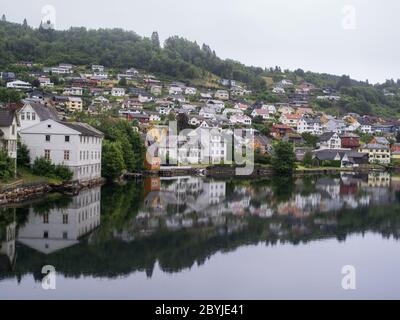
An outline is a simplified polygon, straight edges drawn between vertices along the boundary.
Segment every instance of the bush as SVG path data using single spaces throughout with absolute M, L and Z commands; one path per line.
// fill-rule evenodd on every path
M 3 150 L 0 150 L 0 180 L 7 180 L 13 177 L 14 176 L 14 172 L 15 166 L 14 161 L 9 157 L 8 156 L 7 152 Z
M 29 150 L 26 145 L 22 144 L 19 141 L 18 143 L 17 158 L 17 162 L 18 166 L 27 167 L 31 166 L 30 165 L 30 157 Z
M 50 177 L 48 176 L 52 175 L 55 170 L 55 166 L 51 163 L 51 161 L 44 159 L 46 158 L 40 157 L 42 158 L 37 158 L 34 162 L 33 167 L 32 165 L 32 170 L 35 175 L 41 176 L 45 176 Z
M 67 181 L 71 180 L 73 176 L 73 172 L 66 166 L 62 165 L 57 165 L 55 168 L 54 174 L 59 178 L 63 180 L 63 181 Z
M 32 170 L 35 175 L 48 177 L 53 178 L 58 178 L 62 180 L 63 181 L 67 181 L 71 180 L 73 176 L 73 172 L 66 166 L 62 165 L 55 165 L 50 162 L 52 161 L 46 160 L 46 159 L 42 157 L 43 158 L 37 158 L 34 163 L 32 169 Z

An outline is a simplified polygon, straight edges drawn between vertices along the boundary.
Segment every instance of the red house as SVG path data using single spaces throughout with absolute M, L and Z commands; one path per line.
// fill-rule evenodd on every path
M 358 149 L 360 146 L 360 137 L 357 135 L 352 133 L 348 133 L 340 136 L 341 140 L 341 147 L 344 149 Z

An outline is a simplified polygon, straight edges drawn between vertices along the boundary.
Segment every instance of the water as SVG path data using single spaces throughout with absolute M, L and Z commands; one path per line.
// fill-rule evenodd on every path
M 71 198 L 59 195 L 52 195 L 45 199 L 20 206 L 0 209 L 0 299 L 303 299 L 389 299 L 400 298 L 400 178 L 382 174 L 311 177 L 294 180 L 283 179 L 269 180 L 213 180 L 195 177 L 163 179 L 148 179 L 142 183 L 131 183 L 121 186 L 104 186 L 85 191 Z M 41 268 L 46 265 L 55 266 L 55 290 L 43 290 Z M 356 274 L 354 278 L 355 290 L 344 290 L 342 286 L 342 268 L 347 265 L 354 266 Z

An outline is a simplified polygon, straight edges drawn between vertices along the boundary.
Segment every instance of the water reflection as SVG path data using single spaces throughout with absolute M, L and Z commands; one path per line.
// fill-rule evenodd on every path
M 46 264 L 54 265 L 58 271 L 68 277 L 86 275 L 111 278 L 143 270 L 150 278 L 157 263 L 164 272 L 179 272 L 196 264 L 201 265 L 216 253 L 232 251 L 245 245 L 263 243 L 273 246 L 282 243 L 299 244 L 326 238 L 334 238 L 344 241 L 348 235 L 367 231 L 378 232 L 383 236 L 398 238 L 400 231 L 400 179 L 384 173 L 372 173 L 368 175 L 345 174 L 329 177 L 310 177 L 294 180 L 233 180 L 219 181 L 196 177 L 162 178 L 149 178 L 142 183 L 129 183 L 125 185 L 90 189 L 70 198 L 60 196 L 37 203 L 15 208 L 3 209 L 0 218 L 1 245 L 0 250 L 0 278 L 21 278 L 27 274 L 33 274 L 35 279 L 40 279 L 40 268 Z

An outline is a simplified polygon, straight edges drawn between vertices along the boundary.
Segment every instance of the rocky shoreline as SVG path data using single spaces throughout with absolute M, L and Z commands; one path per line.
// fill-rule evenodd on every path
M 81 190 L 104 184 L 105 180 L 102 178 L 81 182 L 67 182 L 59 185 L 55 185 L 46 183 L 36 183 L 21 185 L 0 190 L 0 205 L 13 204 L 35 199 L 36 198 L 44 196 L 46 194 L 53 192 L 57 192 L 62 193 L 68 195 L 74 195 L 78 194 Z

